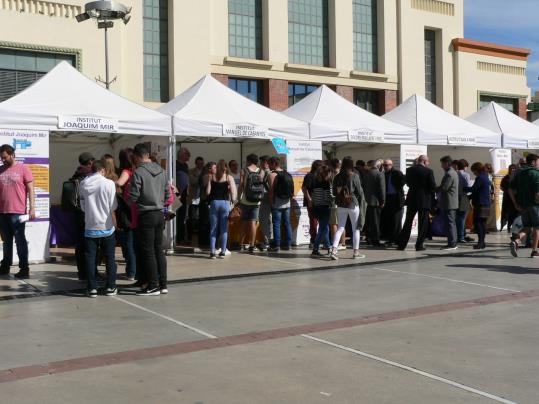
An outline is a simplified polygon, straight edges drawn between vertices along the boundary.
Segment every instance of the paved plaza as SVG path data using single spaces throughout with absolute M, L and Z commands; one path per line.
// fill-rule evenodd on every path
M 33 265 L 31 280 L 21 282 L 7 276 L 0 279 L 0 403 L 163 403 L 216 404 L 265 403 L 539 403 L 537 384 L 539 369 L 539 261 L 529 258 L 529 250 L 522 250 L 522 257 L 512 259 L 507 248 L 507 235 L 489 235 L 487 250 L 475 251 L 468 245 L 451 252 L 439 251 L 442 240 L 431 242 L 425 252 L 365 249 L 366 260 L 351 260 L 352 250 L 340 253 L 341 260 L 311 259 L 305 247 L 274 255 L 236 253 L 224 260 L 209 260 L 204 253 L 169 257 L 169 295 L 156 297 L 136 297 L 127 280 L 117 297 L 86 298 L 71 261 L 63 259 L 53 264 Z

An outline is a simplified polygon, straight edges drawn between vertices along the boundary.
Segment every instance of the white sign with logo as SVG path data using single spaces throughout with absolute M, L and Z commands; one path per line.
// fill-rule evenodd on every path
M 268 128 L 256 125 L 246 124 L 223 124 L 223 136 L 229 137 L 248 138 L 269 138 L 269 133 Z
M 539 140 L 528 140 L 528 149 L 539 149 Z
M 351 142 L 377 143 L 384 143 L 385 138 L 383 132 L 378 132 L 366 129 L 355 129 L 357 130 L 352 130 L 348 132 L 348 141 Z
M 119 128 L 118 120 L 103 117 L 87 116 L 82 116 L 62 115 L 58 117 L 58 128 L 61 129 L 73 131 L 105 132 L 118 132 Z
M 492 161 L 494 174 L 499 175 L 505 175 L 508 167 L 511 163 L 512 159 L 512 149 L 491 149 L 491 155 Z
M 448 145 L 463 146 L 474 146 L 477 144 L 477 140 L 475 136 L 459 135 L 448 135 L 447 139 Z
M 29 258 L 29 263 L 45 262 L 49 257 L 49 237 L 50 197 L 49 174 L 49 131 L 9 130 L 0 129 L 0 144 L 6 144 L 10 145 L 15 149 L 16 161 L 26 165 L 32 173 L 34 181 L 36 219 L 26 223 L 26 229 L 25 233 L 28 244 Z M 13 247 L 13 255 L 14 263 L 18 262 L 15 244 Z M 2 249 L 0 246 L 0 257 L 2 257 Z

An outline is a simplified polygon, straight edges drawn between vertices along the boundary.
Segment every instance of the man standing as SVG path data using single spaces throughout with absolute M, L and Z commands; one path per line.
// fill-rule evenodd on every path
M 84 213 L 85 225 L 85 255 L 87 274 L 87 295 L 92 298 L 97 297 L 97 285 L 95 273 L 97 250 L 101 245 L 106 261 L 106 296 L 113 296 L 117 294 L 116 279 L 115 249 L 116 243 L 115 232 L 116 220 L 114 211 L 117 207 L 116 192 L 116 186 L 113 181 L 105 178 L 105 164 L 101 161 L 94 161 L 92 169 L 92 174 L 84 179 L 80 185 L 80 196 L 81 208 Z
M 130 184 L 129 199 L 138 206 L 138 224 L 137 233 L 141 251 L 144 276 L 147 281 L 147 286 L 136 295 L 153 296 L 168 293 L 167 286 L 167 264 L 163 246 L 163 239 L 164 219 L 163 210 L 165 201 L 169 199 L 169 189 L 165 173 L 161 167 L 150 160 L 149 152 L 144 144 L 137 144 L 134 149 L 134 155 L 138 167 L 134 173 Z
M 509 194 L 513 202 L 515 207 L 521 214 L 523 228 L 519 234 L 513 236 L 510 244 L 511 252 L 514 257 L 518 257 L 518 250 L 520 239 L 531 230 L 532 242 L 532 249 L 531 258 L 539 258 L 539 254 L 537 250 L 539 243 L 539 156 L 530 153 L 526 158 L 526 164 L 519 169 L 511 181 Z
M 198 229 L 199 210 L 201 198 L 200 179 L 204 166 L 205 162 L 203 158 L 199 156 L 195 160 L 195 167 L 189 170 L 189 176 L 188 195 L 186 203 L 186 210 L 188 206 L 187 221 L 187 240 L 191 242 L 194 229 Z
M 378 247 L 381 246 L 380 241 L 380 224 L 381 212 L 384 207 L 385 203 L 386 186 L 384 174 L 380 170 L 381 165 L 379 161 L 375 160 L 370 160 L 367 164 L 369 168 L 365 173 L 363 178 L 364 184 L 363 186 L 367 205 L 366 220 L 365 224 L 366 228 L 366 236 L 372 246 Z
M 75 252 L 78 275 L 79 280 L 83 281 L 87 279 L 87 273 L 85 255 L 85 215 L 80 206 L 75 207 L 73 212 L 75 220 L 76 232 L 77 237 L 75 241 Z M 70 181 L 74 182 L 76 188 L 80 188 L 80 182 L 82 181 L 88 176 L 92 174 L 92 166 L 96 158 L 90 152 L 84 152 L 78 156 L 79 166 L 71 178 Z M 94 269 L 97 273 L 97 265 Z
M 242 241 L 249 244 L 248 250 L 250 254 L 254 253 L 256 234 L 256 225 L 259 220 L 259 208 L 264 195 L 264 187 L 263 176 L 258 166 L 259 160 L 258 156 L 254 154 L 249 154 L 246 158 L 247 167 L 241 172 L 241 180 L 238 195 L 242 195 L 240 200 L 241 212 L 241 219 L 243 224 L 242 235 Z
M 382 233 L 387 239 L 387 246 L 397 243 L 397 239 L 402 227 L 402 220 L 404 201 L 404 192 L 403 188 L 405 184 L 405 179 L 404 175 L 401 171 L 394 169 L 392 160 L 384 160 L 384 169 L 386 188 L 386 192 L 385 205 L 382 211 L 381 223 Z
M 286 242 L 282 249 L 289 250 L 292 244 L 292 230 L 290 220 L 290 215 L 291 199 L 294 194 L 294 182 L 292 176 L 281 167 L 280 157 L 272 157 L 269 161 L 269 167 L 271 171 L 268 178 L 269 188 L 269 196 L 272 208 L 272 218 L 273 226 L 274 244 L 270 251 L 275 252 L 279 252 L 281 245 L 281 225 L 284 224 L 286 235 Z
M 466 219 L 470 205 L 470 200 L 466 191 L 466 188 L 470 188 L 472 185 L 470 174 L 465 170 L 468 165 L 467 160 L 461 159 L 461 160 L 456 161 L 458 180 L 459 178 L 458 187 L 458 194 L 459 204 L 456 216 L 457 239 L 457 243 L 466 243 L 474 240 L 466 235 Z
M 272 215 L 271 217 L 272 207 L 269 195 L 269 183 L 268 181 L 271 171 L 269 167 L 269 163 L 270 157 L 266 155 L 260 157 L 260 167 L 263 178 L 265 192 L 260 205 L 259 217 L 261 229 L 264 240 L 260 248 L 263 251 L 269 248 L 269 244 L 272 237 Z
M 189 190 L 189 171 L 188 164 L 191 155 L 189 150 L 186 148 L 182 148 L 178 151 L 176 165 L 176 187 L 180 194 L 180 198 L 182 205 L 177 212 L 177 220 L 176 218 L 177 227 L 176 242 L 179 243 L 184 242 L 188 240 L 188 233 L 186 228 L 186 224 L 188 219 L 189 206 L 187 202 L 187 197 Z
M 424 251 L 424 241 L 427 236 L 429 228 L 429 212 L 432 206 L 432 197 L 436 187 L 433 171 L 428 167 L 430 163 L 427 155 L 420 155 L 417 160 L 418 163 L 406 169 L 406 183 L 409 188 L 405 203 L 407 207 L 405 222 L 402 230 L 398 238 L 398 250 L 405 250 L 409 240 L 415 216 L 418 215 L 418 235 L 415 246 L 416 251 Z
M 5 144 L 0 147 L 0 157 L 2 164 L 0 168 L 0 231 L 3 241 L 3 258 L 0 264 L 0 276 L 9 274 L 13 259 L 13 239 L 15 239 L 16 248 L 19 261 L 19 272 L 15 273 L 15 278 L 24 279 L 29 278 L 28 246 L 25 234 L 25 224 L 27 220 L 24 216 L 28 212 L 30 220 L 35 219 L 35 202 L 33 178 L 32 174 L 26 165 L 16 162 L 15 155 L 15 150 L 12 146 Z M 27 208 L 27 198 L 30 206 Z
M 452 160 L 450 156 L 445 156 L 440 159 L 441 166 L 445 173 L 440 185 L 437 189 L 440 194 L 439 207 L 443 212 L 445 220 L 448 244 L 441 249 L 445 250 L 453 250 L 457 249 L 457 239 L 456 214 L 459 207 L 459 197 L 458 192 L 459 180 L 457 172 L 452 168 Z
M 236 187 L 239 187 L 241 179 L 241 175 L 239 167 L 239 163 L 235 160 L 230 160 L 229 163 L 229 167 L 231 174 L 232 178 L 233 177 L 236 184 Z

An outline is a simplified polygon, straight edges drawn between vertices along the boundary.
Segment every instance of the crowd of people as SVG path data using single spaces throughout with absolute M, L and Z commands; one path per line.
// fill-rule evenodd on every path
M 297 193 L 293 176 L 288 173 L 279 157 L 247 155 L 243 170 L 237 161 L 205 162 L 203 157 L 196 157 L 193 168 L 188 167 L 191 155 L 187 148 L 179 149 L 176 164 L 176 184 L 169 183 L 165 170 L 154 160 L 145 144 L 138 145 L 119 151 L 119 169 L 113 156 L 105 155 L 99 160 L 86 151 L 79 156 L 79 166 L 73 176 L 62 185 L 62 207 L 72 212 L 77 230 L 76 251 L 78 278 L 87 283 L 88 296 L 97 297 L 97 265 L 103 260 L 107 270 L 104 293 L 109 296 L 117 295 L 115 249 L 119 242 L 126 263 L 125 278 L 136 282 L 131 286 L 140 288 L 137 295 L 154 296 L 167 293 L 167 265 L 164 242 L 165 221 L 177 217 L 177 243 L 196 243 L 203 248 L 208 248 L 210 259 L 223 259 L 235 248 L 254 254 L 258 251 L 278 252 L 291 249 L 293 242 L 291 210 Z M 444 250 L 455 250 L 459 244 L 475 242 L 466 233 L 466 218 L 472 210 L 473 226 L 478 237 L 474 249 L 484 249 L 487 224 L 494 198 L 492 166 L 478 162 L 470 166 L 466 160 L 454 160 L 448 155 L 439 160 L 444 173 L 441 183 L 436 183 L 428 155 L 421 155 L 404 173 L 395 168 L 391 160 L 353 161 L 352 157 L 314 161 L 302 184 L 303 203 L 308 213 L 311 257 L 339 260 L 339 252 L 351 242 L 353 259 L 366 258 L 360 249 L 360 242 L 375 248 L 393 248 L 403 250 L 407 247 L 413 227 L 417 225 L 416 251 L 425 251 L 425 240 L 432 237 L 433 217 L 442 218 L 447 241 Z M 25 223 L 36 217 L 32 174 L 25 164 L 16 161 L 14 148 L 4 144 L 0 148 L 0 233 L 4 242 L 0 274 L 8 274 L 13 261 L 13 239 L 17 249 L 20 270 L 15 276 L 22 279 L 29 277 L 28 250 L 25 234 Z M 531 153 L 518 166 L 512 165 L 500 184 L 504 194 L 502 220 L 512 234 L 510 245 L 511 253 L 516 257 L 525 237 L 532 250 L 531 257 L 539 257 L 539 157 Z M 229 241 L 228 232 L 232 218 L 241 223 L 238 239 Z

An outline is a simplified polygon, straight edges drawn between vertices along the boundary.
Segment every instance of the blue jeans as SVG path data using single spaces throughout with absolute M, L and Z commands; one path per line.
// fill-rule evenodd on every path
M 287 240 L 287 246 L 290 247 L 292 243 L 292 230 L 290 220 L 290 208 L 272 208 L 273 231 L 274 239 L 274 247 L 281 247 L 281 223 L 284 223 L 286 234 Z
M 125 229 L 118 233 L 119 239 L 121 246 L 123 255 L 126 261 L 126 273 L 127 277 L 135 277 L 137 268 L 136 261 L 136 254 L 134 242 L 135 235 L 133 229 Z
M 212 253 L 214 253 L 216 249 L 216 245 L 218 230 L 220 230 L 221 252 L 225 252 L 227 247 L 228 229 L 228 220 L 230 209 L 230 202 L 227 200 L 213 200 L 210 205 L 210 248 Z
M 329 238 L 329 223 L 331 208 L 328 206 L 314 206 L 312 211 L 314 217 L 318 222 L 318 229 L 313 245 L 313 251 L 318 251 L 321 242 L 328 246 L 331 245 Z
M 113 235 L 107 237 L 93 238 L 85 237 L 85 253 L 87 274 L 86 272 L 88 290 L 97 289 L 96 275 L 95 273 L 97 248 L 101 245 L 106 261 L 106 269 L 107 275 L 106 288 L 116 288 L 116 274 L 115 251 L 116 242 L 114 233 Z
M 467 212 L 458 210 L 460 211 L 457 211 L 456 219 L 457 237 L 457 241 L 463 241 L 466 235 L 466 230 L 465 225 L 467 214 Z
M 0 234 L 2 235 L 3 243 L 3 259 L 0 265 L 2 269 L 11 267 L 13 263 L 13 240 L 15 237 L 16 248 L 19 259 L 19 268 L 22 270 L 29 270 L 28 255 L 28 246 L 25 234 L 25 223 L 20 223 L 19 218 L 22 215 L 16 214 L 0 214 Z

